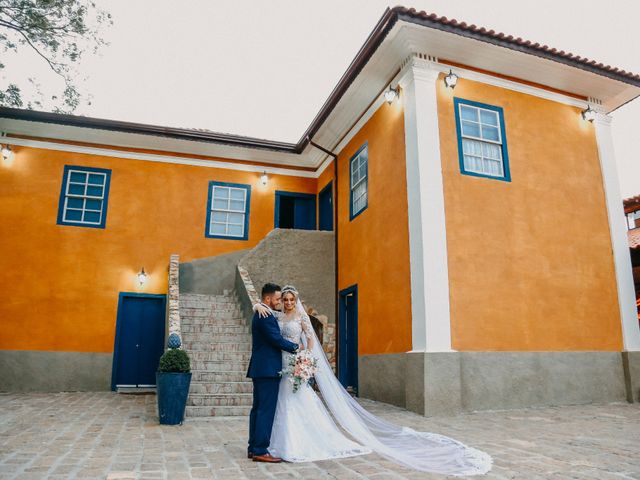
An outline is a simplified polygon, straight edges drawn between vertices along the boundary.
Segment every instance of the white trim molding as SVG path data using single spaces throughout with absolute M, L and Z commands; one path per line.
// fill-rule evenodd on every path
M 437 105 L 436 82 L 440 72 L 431 61 L 414 56 L 405 65 L 398 80 L 403 90 L 405 127 L 406 163 L 411 281 L 412 325 L 412 351 L 427 352 L 451 352 L 450 305 L 443 181 L 441 162 Z
M 331 161 L 326 162 L 321 168 L 315 171 L 289 169 L 285 168 L 222 161 L 218 160 L 208 160 L 165 154 L 152 154 L 105 148 L 92 147 L 46 141 L 26 139 L 11 137 L 2 137 L 2 143 L 20 146 L 84 154 L 134 160 L 177 164 L 261 173 L 265 172 L 269 174 L 278 175 L 294 176 L 308 178 L 318 178 Z
M 623 347 L 624 351 L 640 351 L 640 328 L 638 324 L 634 283 L 627 236 L 627 227 L 620 190 L 611 131 L 612 117 L 598 112 L 595 122 L 596 137 L 604 189 L 614 261 L 620 315 L 622 327 Z

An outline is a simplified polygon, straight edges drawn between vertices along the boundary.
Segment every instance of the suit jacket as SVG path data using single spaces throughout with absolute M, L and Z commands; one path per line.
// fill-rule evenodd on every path
M 252 321 L 252 353 L 247 373 L 247 377 L 252 378 L 267 378 L 278 377 L 283 368 L 281 350 L 294 353 L 298 347 L 296 343 L 291 342 L 282 337 L 276 318 L 272 314 L 262 319 L 256 311 Z

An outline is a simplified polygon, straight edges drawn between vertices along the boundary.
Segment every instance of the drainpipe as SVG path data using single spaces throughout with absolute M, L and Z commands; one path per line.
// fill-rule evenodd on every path
M 335 303 L 335 332 L 336 344 L 335 349 L 336 371 L 338 367 L 338 353 L 339 331 L 338 327 L 339 317 L 339 302 L 338 265 L 338 208 L 338 156 L 331 151 L 313 142 L 310 136 L 307 136 L 307 140 L 309 144 L 318 149 L 329 156 L 333 158 L 334 168 L 334 178 L 333 182 L 334 186 L 333 191 L 334 229 L 334 259 L 335 291 L 334 295 Z

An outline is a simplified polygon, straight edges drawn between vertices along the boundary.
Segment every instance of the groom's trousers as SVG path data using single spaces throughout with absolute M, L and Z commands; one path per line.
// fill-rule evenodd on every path
M 249 440 L 248 451 L 256 455 L 263 455 L 267 453 L 271 435 L 277 402 L 280 380 L 279 376 L 274 378 L 253 378 L 253 403 L 250 415 Z

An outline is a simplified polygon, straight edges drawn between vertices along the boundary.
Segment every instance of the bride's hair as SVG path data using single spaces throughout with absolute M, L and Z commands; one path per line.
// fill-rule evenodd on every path
M 294 286 L 290 285 L 286 285 L 282 288 L 281 293 L 283 297 L 287 293 L 292 293 L 296 299 L 300 296 L 297 290 Z

